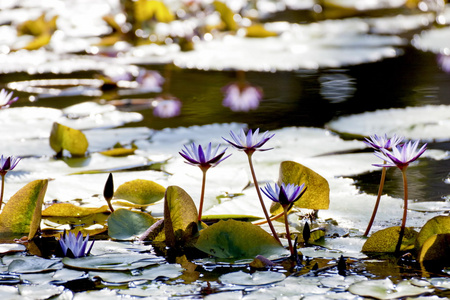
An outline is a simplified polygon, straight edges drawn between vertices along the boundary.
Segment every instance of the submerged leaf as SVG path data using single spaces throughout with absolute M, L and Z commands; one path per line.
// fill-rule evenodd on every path
M 394 226 L 376 232 L 369 237 L 364 244 L 362 248 L 362 252 L 367 253 L 367 252 L 380 253 L 394 253 L 399 239 L 400 226 Z M 401 247 L 400 246 L 400 251 L 404 251 L 412 249 L 417 236 L 417 232 L 412 228 L 406 227 L 405 229 Z
M 173 247 L 178 244 L 182 244 L 183 245 L 189 242 L 197 231 L 197 226 L 198 214 L 197 209 L 191 197 L 181 188 L 177 186 L 170 186 L 166 189 L 164 205 L 164 231 L 166 239 L 166 246 Z
M 119 186 L 117 190 L 115 191 L 114 196 L 119 199 L 123 199 L 139 205 L 148 205 L 153 203 L 163 198 L 165 193 L 165 188 L 158 184 L 153 181 L 147 180 L 137 179 L 125 183 Z
M 232 220 L 222 221 L 222 220 L 201 231 L 200 237 L 198 239 L 195 246 L 199 249 L 218 258 L 235 259 L 247 259 L 256 257 L 257 255 L 261 255 L 270 259 L 286 255 L 290 252 L 283 247 L 267 232 L 258 226 L 247 222 L 243 222 Z
M 40 224 L 41 218 L 42 205 L 48 184 L 48 180 L 36 180 L 29 183 L 12 196 L 8 202 L 6 203 L 0 216 L 0 236 L 7 237 L 21 237 L 25 234 L 27 234 L 29 239 L 33 238 Z
M 132 211 L 125 209 L 117 209 L 109 216 L 108 221 L 108 235 L 115 239 L 124 240 L 129 239 L 142 234 L 152 225 L 156 222 L 155 218 L 148 214 L 143 212 Z
M 72 155 L 76 156 L 80 156 L 84 155 L 87 150 L 88 146 L 88 142 L 86 136 L 80 131 L 60 124 L 54 121 L 50 136 L 50 145 L 53 150 L 58 154 L 65 150 L 69 151 Z
M 280 165 L 280 172 L 278 182 L 288 184 L 294 184 L 298 185 L 305 184 L 306 189 L 305 191 L 298 201 L 294 202 L 294 205 L 300 208 L 315 209 L 328 209 L 329 205 L 329 199 L 330 189 L 327 180 L 312 170 L 298 163 L 291 161 L 283 161 Z M 277 214 L 282 213 L 283 209 L 279 203 L 274 202 L 271 208 L 271 214 Z

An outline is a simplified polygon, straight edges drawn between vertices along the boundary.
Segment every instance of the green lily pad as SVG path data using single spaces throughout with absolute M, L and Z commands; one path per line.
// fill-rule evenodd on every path
M 418 257 L 419 262 L 437 262 L 443 266 L 450 266 L 450 233 L 445 234 L 437 234 L 433 235 L 426 240 L 423 244 L 420 250 Z
M 199 249 L 209 254 L 219 258 L 232 259 L 250 259 L 255 257 L 261 255 L 269 259 L 277 258 L 288 255 L 289 251 L 283 247 L 268 233 L 258 226 L 250 223 L 232 220 L 225 221 L 221 220 L 205 229 L 203 229 L 195 245 Z
M 376 253 L 394 253 L 399 239 L 400 226 L 394 226 L 376 232 L 369 237 L 364 244 L 362 248 L 362 252 L 367 253 L 371 252 Z M 400 251 L 406 251 L 414 248 L 414 243 L 417 237 L 417 233 L 413 228 L 406 227 L 405 229 L 401 247 L 400 246 Z
M 83 156 L 88 148 L 88 142 L 86 136 L 80 131 L 60 124 L 54 121 L 50 135 L 50 145 L 53 150 L 59 155 L 63 150 L 67 150 L 74 156 Z
M 219 278 L 220 281 L 225 284 L 230 284 L 250 286 L 265 285 L 270 284 L 284 280 L 287 277 L 283 274 L 278 272 L 268 271 L 257 271 L 251 274 L 241 271 L 233 272 L 222 275 Z
M 158 184 L 153 181 L 148 180 L 136 179 L 123 184 L 118 187 L 114 194 L 115 198 L 119 199 L 123 199 L 139 205 L 148 205 L 160 200 L 164 197 L 165 192 L 165 188 Z
M 187 244 L 194 236 L 197 231 L 198 214 L 196 206 L 192 199 L 182 188 L 175 186 L 169 186 L 166 191 L 164 205 L 164 230 L 166 245 L 173 248 L 176 244 L 182 245 Z
M 36 180 L 29 183 L 12 196 L 8 202 L 6 203 L 0 216 L 0 237 L 17 237 L 19 238 L 26 234 L 30 240 L 35 234 L 40 225 L 43 200 L 48 186 L 48 180 Z
M 373 280 L 361 281 L 353 284 L 347 289 L 352 293 L 361 296 L 374 298 L 377 299 L 396 299 L 409 296 L 414 296 L 419 295 L 425 293 L 433 292 L 433 289 L 426 288 L 422 287 L 418 287 L 413 285 L 408 281 L 402 281 L 396 285 L 388 278 L 384 279 L 378 280 Z
M 85 270 L 95 270 L 124 271 L 148 267 L 148 266 L 158 264 L 164 261 L 164 259 L 154 255 L 142 254 L 121 253 L 119 254 L 109 254 L 94 256 L 90 256 L 78 258 L 69 258 L 67 257 L 63 258 L 62 262 L 65 266 Z
M 329 199 L 330 189 L 327 180 L 312 170 L 298 163 L 291 161 L 283 161 L 280 165 L 280 170 L 278 182 L 288 184 L 294 184 L 298 185 L 305 184 L 306 189 L 305 191 L 298 201 L 294 202 L 294 205 L 300 208 L 315 209 L 329 209 Z M 274 202 L 270 210 L 272 214 L 278 214 L 284 211 L 279 203 Z
M 143 233 L 152 225 L 157 221 L 150 214 L 142 212 L 137 211 L 133 211 L 125 209 L 117 209 L 109 216 L 108 221 L 108 235 L 115 239 L 124 240 L 132 238 L 139 235 Z
M 46 259 L 38 257 L 24 257 L 15 259 L 9 263 L 8 268 L 8 272 L 12 272 L 24 274 L 33 273 L 38 273 L 42 272 L 53 271 L 61 269 L 63 266 L 60 259 Z
M 445 234 L 450 233 L 450 216 L 436 216 L 436 217 L 429 219 L 421 229 L 418 235 L 415 244 L 416 251 L 417 250 L 421 249 L 426 240 L 427 240 L 432 236 L 436 234 Z

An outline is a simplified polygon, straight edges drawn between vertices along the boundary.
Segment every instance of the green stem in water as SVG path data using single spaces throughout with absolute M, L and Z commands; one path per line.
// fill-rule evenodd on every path
M 203 172 L 202 185 L 200 200 L 198 216 L 198 221 L 201 221 L 202 213 L 204 198 L 205 191 L 206 179 L 206 175 L 207 169 L 201 168 L 202 172 Z
M 288 240 L 289 248 L 290 252 L 293 257 L 294 254 L 294 250 L 292 245 L 292 241 L 291 240 L 289 227 L 288 220 L 288 206 L 283 206 L 285 219 L 285 222 L 286 236 Z
M 401 246 L 406 224 L 407 213 L 408 205 L 408 188 L 407 183 L 406 168 L 401 168 L 402 173 L 404 190 L 404 208 L 402 221 L 400 230 L 398 243 L 397 243 L 395 251 L 397 254 L 400 250 Z
M 382 171 L 378 193 L 376 201 L 371 218 L 368 225 L 366 230 L 364 234 L 364 236 L 367 236 L 369 233 L 374 221 L 379 205 L 384 185 L 386 174 L 386 167 L 384 167 L 383 166 Z
M 250 169 L 255 187 L 265 216 L 268 224 L 275 239 L 281 244 L 281 242 L 275 230 L 271 221 L 264 203 L 263 200 L 256 177 L 254 170 L 252 161 L 251 157 L 253 153 L 252 152 L 248 152 L 247 154 L 250 167 Z

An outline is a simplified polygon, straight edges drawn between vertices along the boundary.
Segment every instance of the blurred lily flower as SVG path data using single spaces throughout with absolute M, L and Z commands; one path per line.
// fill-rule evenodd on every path
M 153 104 L 154 108 L 153 112 L 154 116 L 161 118 L 171 118 L 179 115 L 181 111 L 181 105 L 182 107 L 181 101 L 177 100 L 176 98 L 172 99 L 168 99 L 158 98 L 159 99 L 155 100 Z
M 288 206 L 299 199 L 302 194 L 304 190 L 304 184 L 299 186 L 294 184 L 287 184 L 282 183 L 281 185 L 275 184 L 273 188 L 269 183 L 263 188 L 261 190 L 268 198 L 275 202 L 279 203 L 283 206 Z
M 381 164 L 374 164 L 375 166 L 386 167 L 391 167 L 396 166 L 402 170 L 406 168 L 410 163 L 418 159 L 426 150 L 428 144 L 424 144 L 418 151 L 417 149 L 419 142 L 418 140 L 413 143 L 411 141 L 403 145 L 393 147 L 391 151 L 384 149 L 380 149 L 381 151 L 374 152 L 376 156 L 385 161 L 385 163 Z
M 137 77 L 136 76 L 136 81 L 140 86 L 143 89 L 156 92 L 160 91 L 163 84 L 165 80 L 160 74 L 159 72 L 150 70 L 140 70 L 140 71 Z
M 202 146 L 192 143 L 189 147 L 185 145 L 181 152 L 178 153 L 185 159 L 186 159 L 186 163 L 199 167 L 203 173 L 201 194 L 200 199 L 200 204 L 198 212 L 198 221 L 201 221 L 206 181 L 206 173 L 209 168 L 214 167 L 231 155 L 224 157 L 226 149 L 219 151 L 220 144 L 213 150 L 210 142 L 207 147 L 205 151 Z
M 0 109 L 3 108 L 8 108 L 10 105 L 18 100 L 18 97 L 16 97 L 12 98 L 13 94 L 13 92 L 8 93 L 5 89 L 2 89 L 0 92 Z
M 222 138 L 234 147 L 247 153 L 249 152 L 253 152 L 257 150 L 262 151 L 266 151 L 274 148 L 262 149 L 258 149 L 261 147 L 276 134 L 271 134 L 267 131 L 262 134 L 262 136 L 259 136 L 259 128 L 254 132 L 250 128 L 246 135 L 242 128 L 238 134 L 236 134 L 232 131 L 229 132 L 234 142 L 233 142 L 224 138 Z
M 365 138 L 365 141 L 363 141 L 365 144 L 374 149 L 377 150 L 383 149 L 390 150 L 398 145 L 402 142 L 404 138 L 395 134 L 391 137 L 393 138 L 388 138 L 386 134 L 383 136 L 379 136 L 375 135 L 368 137 L 370 138 Z
M 14 169 L 17 165 L 21 159 L 21 158 L 16 157 L 12 156 L 5 157 L 2 155 L 1 154 L 0 161 L 0 175 L 5 174 L 9 171 Z
M 59 240 L 60 245 L 64 256 L 74 258 L 84 257 L 88 255 L 93 247 L 94 241 L 93 241 L 90 246 L 87 250 L 87 246 L 89 239 L 89 233 L 84 240 L 81 231 L 75 237 L 75 234 L 71 232 L 68 233 L 64 232 L 61 236 Z
M 238 112 L 247 112 L 255 109 L 259 107 L 259 104 L 263 96 L 263 93 L 261 88 L 253 86 L 247 84 L 241 85 L 243 84 L 234 83 L 226 86 L 222 90 L 225 95 L 225 97 L 222 102 L 223 106 L 228 107 L 233 111 Z
M 450 73 L 450 55 L 442 54 L 438 54 L 437 59 L 437 61 L 440 67 L 444 72 L 449 73 Z

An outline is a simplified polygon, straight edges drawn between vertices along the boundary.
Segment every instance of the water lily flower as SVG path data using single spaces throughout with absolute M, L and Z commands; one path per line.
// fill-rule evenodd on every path
M 301 195 L 304 190 L 304 184 L 299 186 L 294 184 L 287 184 L 282 183 L 281 186 L 275 184 L 273 188 L 269 183 L 263 188 L 261 189 L 266 196 L 273 201 L 279 203 L 283 206 L 288 206 L 300 198 Z
M 1 155 L 0 160 L 0 175 L 2 179 L 2 185 L 0 195 L 0 208 L 1 208 L 3 200 L 5 177 L 8 171 L 13 170 L 17 165 L 21 159 L 13 156 L 3 157 L 5 156 Z
M 449 73 L 450 73 L 450 55 L 442 54 L 438 54 L 437 59 L 437 61 L 440 67 L 444 72 Z
M 229 140 L 222 137 L 222 138 L 234 147 L 239 150 L 244 151 L 247 155 L 250 169 L 255 187 L 264 215 L 274 237 L 277 241 L 281 243 L 276 232 L 266 208 L 262 197 L 254 169 L 252 160 L 252 156 L 254 152 L 258 150 L 263 151 L 271 150 L 273 148 L 264 149 L 260 149 L 264 144 L 274 136 L 274 134 L 271 134 L 267 131 L 262 134 L 262 136 L 259 136 L 259 128 L 254 132 L 250 129 L 246 135 L 242 128 L 239 134 L 236 134 L 232 131 L 230 132 L 233 142 Z
M 223 102 L 223 106 L 228 107 L 233 111 L 238 112 L 247 112 L 254 109 L 258 108 L 263 95 L 261 88 L 253 86 L 246 84 L 233 83 L 225 86 L 222 90 L 225 95 Z
M 399 235 L 399 239 L 396 246 L 395 252 L 399 253 L 405 229 L 406 224 L 408 201 L 408 188 L 407 181 L 406 170 L 410 163 L 416 160 L 425 152 L 427 148 L 427 144 L 424 144 L 421 148 L 417 150 L 419 142 L 418 140 L 414 142 L 409 141 L 408 143 L 394 147 L 390 150 L 384 149 L 380 149 L 380 151 L 376 151 L 375 155 L 383 160 L 385 162 L 382 164 L 373 164 L 376 166 L 386 167 L 390 167 L 397 166 L 401 170 L 403 179 L 404 195 L 404 205 L 403 216 Z
M 261 189 L 264 194 L 270 199 L 275 202 L 278 202 L 283 207 L 285 219 L 285 226 L 286 234 L 288 241 L 291 256 L 295 257 L 296 254 L 291 241 L 288 220 L 288 212 L 289 208 L 293 203 L 299 199 L 305 190 L 305 186 L 303 183 L 299 186 L 295 184 L 287 184 L 283 183 L 280 185 L 275 184 L 273 188 L 269 183 L 265 187 Z
M 201 221 L 206 180 L 206 173 L 209 168 L 217 166 L 221 162 L 230 156 L 231 154 L 225 157 L 224 156 L 227 149 L 226 147 L 224 150 L 219 151 L 221 145 L 219 144 L 214 150 L 209 142 L 208 147 L 204 150 L 202 146 L 192 143 L 189 147 L 185 145 L 179 154 L 185 159 L 187 163 L 191 165 L 197 166 L 203 171 L 202 187 L 200 199 L 200 204 L 199 208 L 198 221 Z
M 180 101 L 176 99 L 161 99 L 163 98 L 154 101 L 154 108 L 153 112 L 154 116 L 161 118 L 169 118 L 177 116 L 180 114 L 182 105 Z
M 159 72 L 150 70 L 141 70 L 136 78 L 136 82 L 144 89 L 149 91 L 153 91 L 157 92 L 161 90 L 162 85 L 164 84 L 165 80 L 160 74 Z
M 70 232 L 67 234 L 65 230 L 58 241 L 60 245 L 64 256 L 74 258 L 84 257 L 88 255 L 93 247 L 94 241 L 93 241 L 90 246 L 87 250 L 87 246 L 89 239 L 89 233 L 83 241 L 83 236 L 80 231 L 75 237 L 74 233 Z
M 363 141 L 365 144 L 374 149 L 377 150 L 383 149 L 390 150 L 398 145 L 403 141 L 404 137 L 398 136 L 395 134 L 390 138 L 387 137 L 387 133 L 383 136 L 379 136 L 375 135 L 368 137 L 370 138 L 365 138 L 365 141 Z
M 374 164 L 375 166 L 386 167 L 390 167 L 397 166 L 401 170 L 405 169 L 409 164 L 416 160 L 425 152 L 427 148 L 427 144 L 424 144 L 418 151 L 417 149 L 419 142 L 418 140 L 413 143 L 411 141 L 403 145 L 399 146 L 393 147 L 391 151 L 384 149 L 379 149 L 382 151 L 374 152 L 376 156 L 386 161 L 386 163 L 380 164 Z
M 364 143 L 375 150 L 379 150 L 383 149 L 387 150 L 391 150 L 401 143 L 404 138 L 395 134 L 390 138 L 388 138 L 386 133 L 384 136 L 377 136 L 376 134 L 365 139 Z M 379 205 L 384 185 L 386 174 L 386 167 L 383 167 L 378 191 L 377 197 L 371 218 L 365 231 L 364 236 L 368 235 L 373 224 Z
M 2 89 L 0 92 L 0 109 L 3 108 L 8 108 L 10 105 L 18 100 L 18 97 L 16 97 L 12 98 L 13 94 L 13 92 L 8 93 L 5 89 Z
M 262 136 L 259 136 L 259 128 L 253 133 L 251 128 L 248 131 L 246 135 L 243 129 L 240 130 L 239 134 L 236 134 L 232 131 L 229 132 L 234 142 L 231 141 L 224 138 L 223 139 L 236 148 L 243 151 L 247 153 L 257 151 L 255 150 L 262 151 L 266 151 L 274 148 L 260 149 L 266 142 L 272 138 L 276 134 L 271 134 L 267 131 L 262 134 Z

